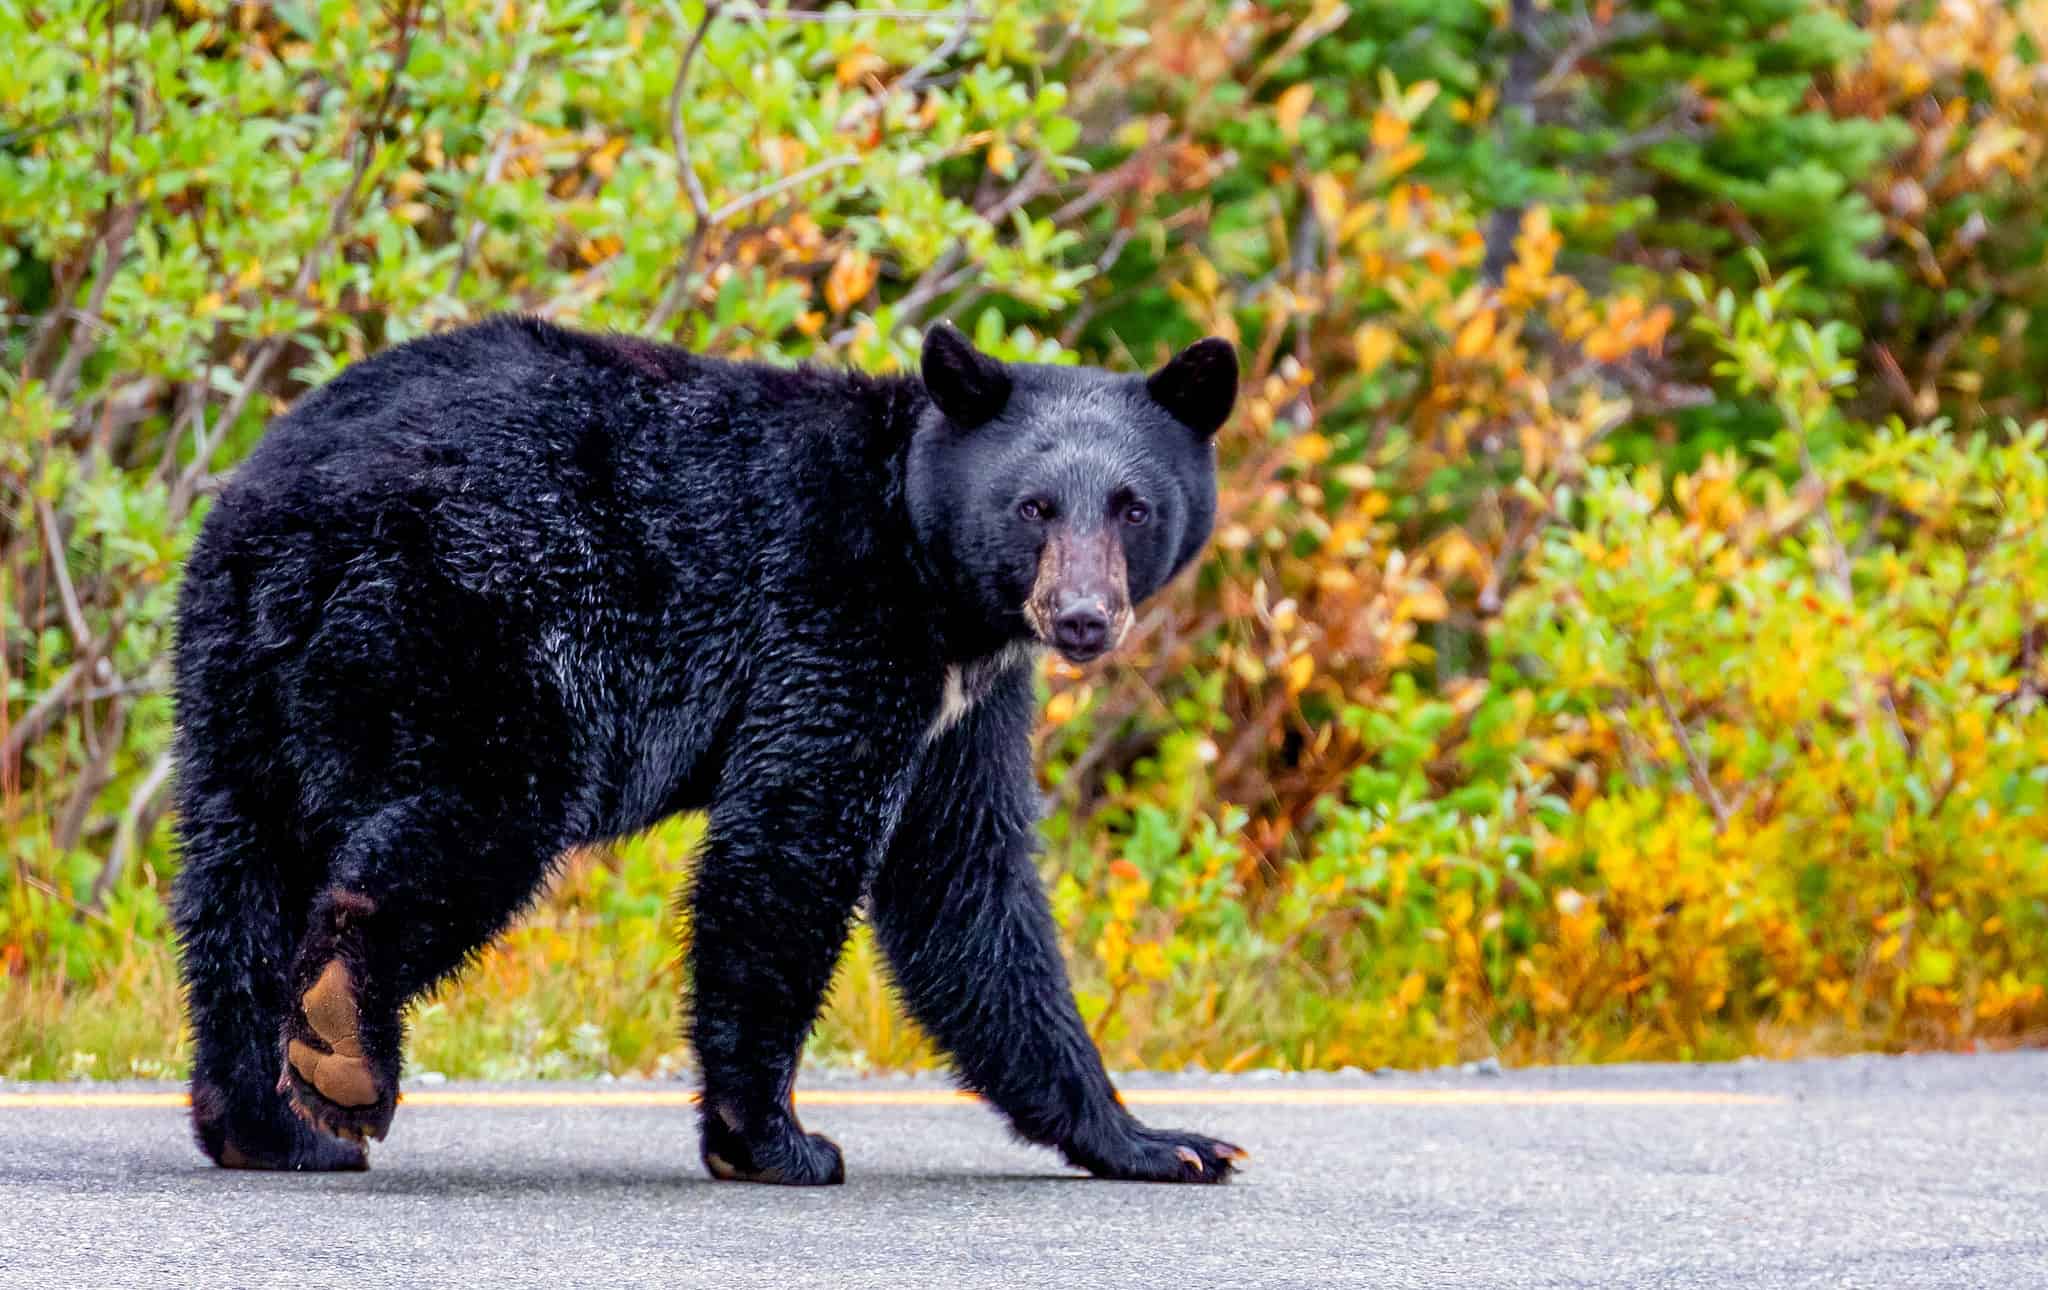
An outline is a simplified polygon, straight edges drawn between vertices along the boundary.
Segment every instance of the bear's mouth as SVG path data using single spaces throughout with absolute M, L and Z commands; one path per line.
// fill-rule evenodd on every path
M 1023 612 L 1036 638 L 1071 664 L 1082 665 L 1101 657 L 1120 645 L 1132 626 L 1133 616 L 1129 602 L 1123 549 L 1115 535 L 1105 530 L 1079 534 L 1061 526 L 1050 533 L 1040 554 L 1036 578 Z

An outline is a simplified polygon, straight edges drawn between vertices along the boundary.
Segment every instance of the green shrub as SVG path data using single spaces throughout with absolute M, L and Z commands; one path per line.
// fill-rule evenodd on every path
M 661 336 L 719 354 L 900 365 L 929 321 L 950 316 L 1007 357 L 1142 365 L 1204 332 L 1234 337 L 1247 366 L 1212 556 L 1145 617 L 1121 661 L 1083 674 L 1052 666 L 1040 749 L 1055 799 L 1047 863 L 1087 1014 L 1114 1062 L 1323 1065 L 1666 1056 L 2036 1041 L 2046 1032 L 2041 601 L 2039 398 L 2044 95 L 2027 16 L 2008 7 L 1747 0 L 1734 5 L 1459 3 L 1044 3 L 878 12 L 582 0 L 133 6 L 47 0 L 1 12 L 0 238 L 0 836 L 0 1074 L 161 1073 L 182 1060 L 164 910 L 165 646 L 178 562 L 212 493 L 278 408 L 359 356 L 503 308 Z M 661 1070 L 681 1060 L 663 902 L 694 836 L 688 823 L 573 860 L 550 906 L 417 1019 L 415 1062 L 455 1075 Z M 822 1058 L 918 1065 L 934 1054 L 892 1010 L 873 945 L 859 938 L 815 1046 Z

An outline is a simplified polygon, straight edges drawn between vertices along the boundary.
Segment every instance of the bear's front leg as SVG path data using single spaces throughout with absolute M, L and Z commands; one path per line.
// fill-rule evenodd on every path
M 854 906 L 905 796 L 913 745 L 905 722 L 891 723 L 892 705 L 872 689 L 815 683 L 774 688 L 791 702 L 759 704 L 744 723 L 714 804 L 691 896 L 692 1034 L 702 1072 L 702 1156 L 709 1173 L 721 1180 L 807 1185 L 843 1183 L 842 1153 L 828 1138 L 805 1132 L 792 1109 L 792 1092 L 800 1056 L 842 950 Z
M 1033 863 L 1039 799 L 1031 772 L 1029 734 L 1033 711 L 1030 674 L 1020 666 L 1003 677 L 990 695 L 928 751 L 902 821 L 870 890 L 872 922 L 906 1002 L 920 1024 L 952 1054 L 961 1081 L 994 1104 L 1026 1139 L 1056 1148 L 1072 1163 L 1102 1178 L 1166 1182 L 1222 1182 L 1246 1155 L 1239 1147 L 1200 1134 L 1148 1128 L 1124 1109 L 1074 1003 L 1045 896 Z

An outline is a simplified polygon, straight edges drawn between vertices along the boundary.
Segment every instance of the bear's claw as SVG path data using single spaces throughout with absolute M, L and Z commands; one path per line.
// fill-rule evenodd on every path
M 1187 1183 L 1220 1183 L 1228 1180 L 1248 1155 L 1242 1148 L 1197 1134 L 1135 1126 L 1107 1146 L 1089 1150 L 1067 1149 L 1068 1159 L 1099 1178 L 1116 1180 Z

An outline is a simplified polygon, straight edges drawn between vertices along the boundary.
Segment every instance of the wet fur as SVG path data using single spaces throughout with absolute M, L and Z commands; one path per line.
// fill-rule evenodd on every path
M 1157 590 L 1201 548 L 1213 516 L 1214 371 L 1145 379 L 1077 369 L 1004 368 L 966 351 L 961 383 L 717 362 L 663 346 L 505 319 L 402 346 L 349 369 L 276 423 L 208 515 L 181 587 L 175 663 L 178 828 L 184 857 L 174 905 L 194 1036 L 194 1123 L 201 1148 L 222 1164 L 281 1169 L 359 1168 L 396 1107 L 402 1006 L 450 975 L 517 916 L 567 849 L 629 834 L 683 810 L 709 811 L 708 835 L 691 888 L 692 1033 L 703 1078 L 702 1155 L 715 1177 L 815 1184 L 844 1176 L 838 1148 L 800 1128 L 789 1100 L 801 1048 L 863 894 L 907 1005 L 1022 1135 L 1105 1177 L 1217 1181 L 1229 1173 L 1235 1149 L 1200 1136 L 1146 1130 L 1118 1102 L 1073 1004 L 1032 860 L 1038 802 L 1030 759 L 1033 633 L 1023 610 L 1049 538 L 1013 521 L 1010 480 L 1092 496 L 1131 485 L 1160 493 L 1161 530 L 1116 536 L 1134 601 Z

